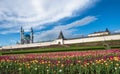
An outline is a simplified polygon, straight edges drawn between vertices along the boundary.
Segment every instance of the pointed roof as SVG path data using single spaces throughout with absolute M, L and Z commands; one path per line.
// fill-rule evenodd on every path
M 62 31 L 60 31 L 60 35 L 59 33 L 58 39 L 64 39 L 64 37 Z
M 20 29 L 22 32 L 23 30 L 22 25 Z
M 105 31 L 108 32 L 109 32 L 108 28 L 107 27 Z
M 21 32 L 24 33 L 24 30 L 22 26 L 21 27 Z

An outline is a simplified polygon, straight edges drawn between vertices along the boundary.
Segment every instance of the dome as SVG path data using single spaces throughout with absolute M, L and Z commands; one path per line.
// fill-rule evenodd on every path
M 30 39 L 30 35 L 28 34 L 27 34 L 23 37 L 28 40 Z

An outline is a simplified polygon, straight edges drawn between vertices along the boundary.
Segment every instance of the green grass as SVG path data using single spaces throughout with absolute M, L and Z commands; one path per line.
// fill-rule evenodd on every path
M 3 50 L 2 55 L 11 54 L 19 54 L 32 53 L 40 53 L 53 52 L 58 52 L 71 51 L 79 51 L 92 50 L 104 50 L 105 49 L 104 46 L 75 46 L 65 47 L 61 46 L 63 47 L 56 47 L 52 48 L 54 47 L 45 48 L 41 48 L 27 49 L 13 50 L 8 51 L 4 51 Z M 120 48 L 119 44 L 118 46 L 111 46 L 111 48 Z
M 2 55 L 1 51 L 0 50 L 0 55 Z
M 50 52 L 55 52 L 68 51 L 77 51 L 90 50 L 100 49 L 104 49 L 104 47 L 96 46 L 93 46 L 89 47 L 67 47 L 59 48 L 61 47 L 55 48 L 41 48 L 35 49 L 31 49 L 23 50 L 25 49 L 19 50 L 8 51 L 2 52 L 3 56 L 5 54 L 17 54 L 30 53 L 37 53 Z

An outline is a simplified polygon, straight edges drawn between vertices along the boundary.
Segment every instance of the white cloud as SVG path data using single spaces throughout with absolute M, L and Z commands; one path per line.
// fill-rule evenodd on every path
M 76 27 L 86 25 L 98 19 L 94 16 L 88 16 L 86 17 L 85 17 L 72 23 L 65 25 L 55 26 L 53 29 L 45 31 L 35 34 L 35 41 L 41 41 L 48 40 L 52 40 L 56 38 L 57 38 L 58 35 L 61 30 L 64 32 L 65 37 L 76 37 L 76 35 L 75 33 L 75 35 L 73 34 L 72 33 L 78 30 L 74 28 Z M 77 36 L 81 36 L 79 35 L 77 35 Z
M 71 17 L 78 11 L 80 12 L 79 15 L 85 10 L 95 4 L 98 0 L 51 0 L 53 1 L 49 0 L 0 0 L 0 22 L 8 21 L 8 23 L 6 23 L 0 24 L 0 28 L 11 29 L 11 33 L 13 28 L 19 29 L 21 25 L 22 27 L 23 25 L 26 30 L 30 29 L 30 27 L 33 27 L 37 29 L 40 29 L 40 27 L 44 28 L 46 27 L 45 24 L 48 23 L 55 22 L 66 17 Z M 3 32 L 1 31 L 0 33 L 10 33 L 6 30 L 7 31 L 3 30 Z M 13 32 L 17 32 L 19 31 L 15 31 Z
M 113 32 L 115 33 L 120 33 L 120 30 L 116 30 L 116 31 Z

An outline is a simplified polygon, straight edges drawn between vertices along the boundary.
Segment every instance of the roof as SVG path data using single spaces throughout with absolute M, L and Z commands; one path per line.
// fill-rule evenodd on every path
M 105 31 L 100 31 L 92 33 L 90 34 L 102 33 L 106 32 L 110 33 L 110 32 L 107 27 Z
M 59 33 L 58 39 L 64 39 L 64 37 L 62 31 L 60 31 L 60 35 Z
M 26 39 L 30 39 L 30 35 L 29 34 L 25 34 L 27 35 L 24 35 L 25 40 Z

